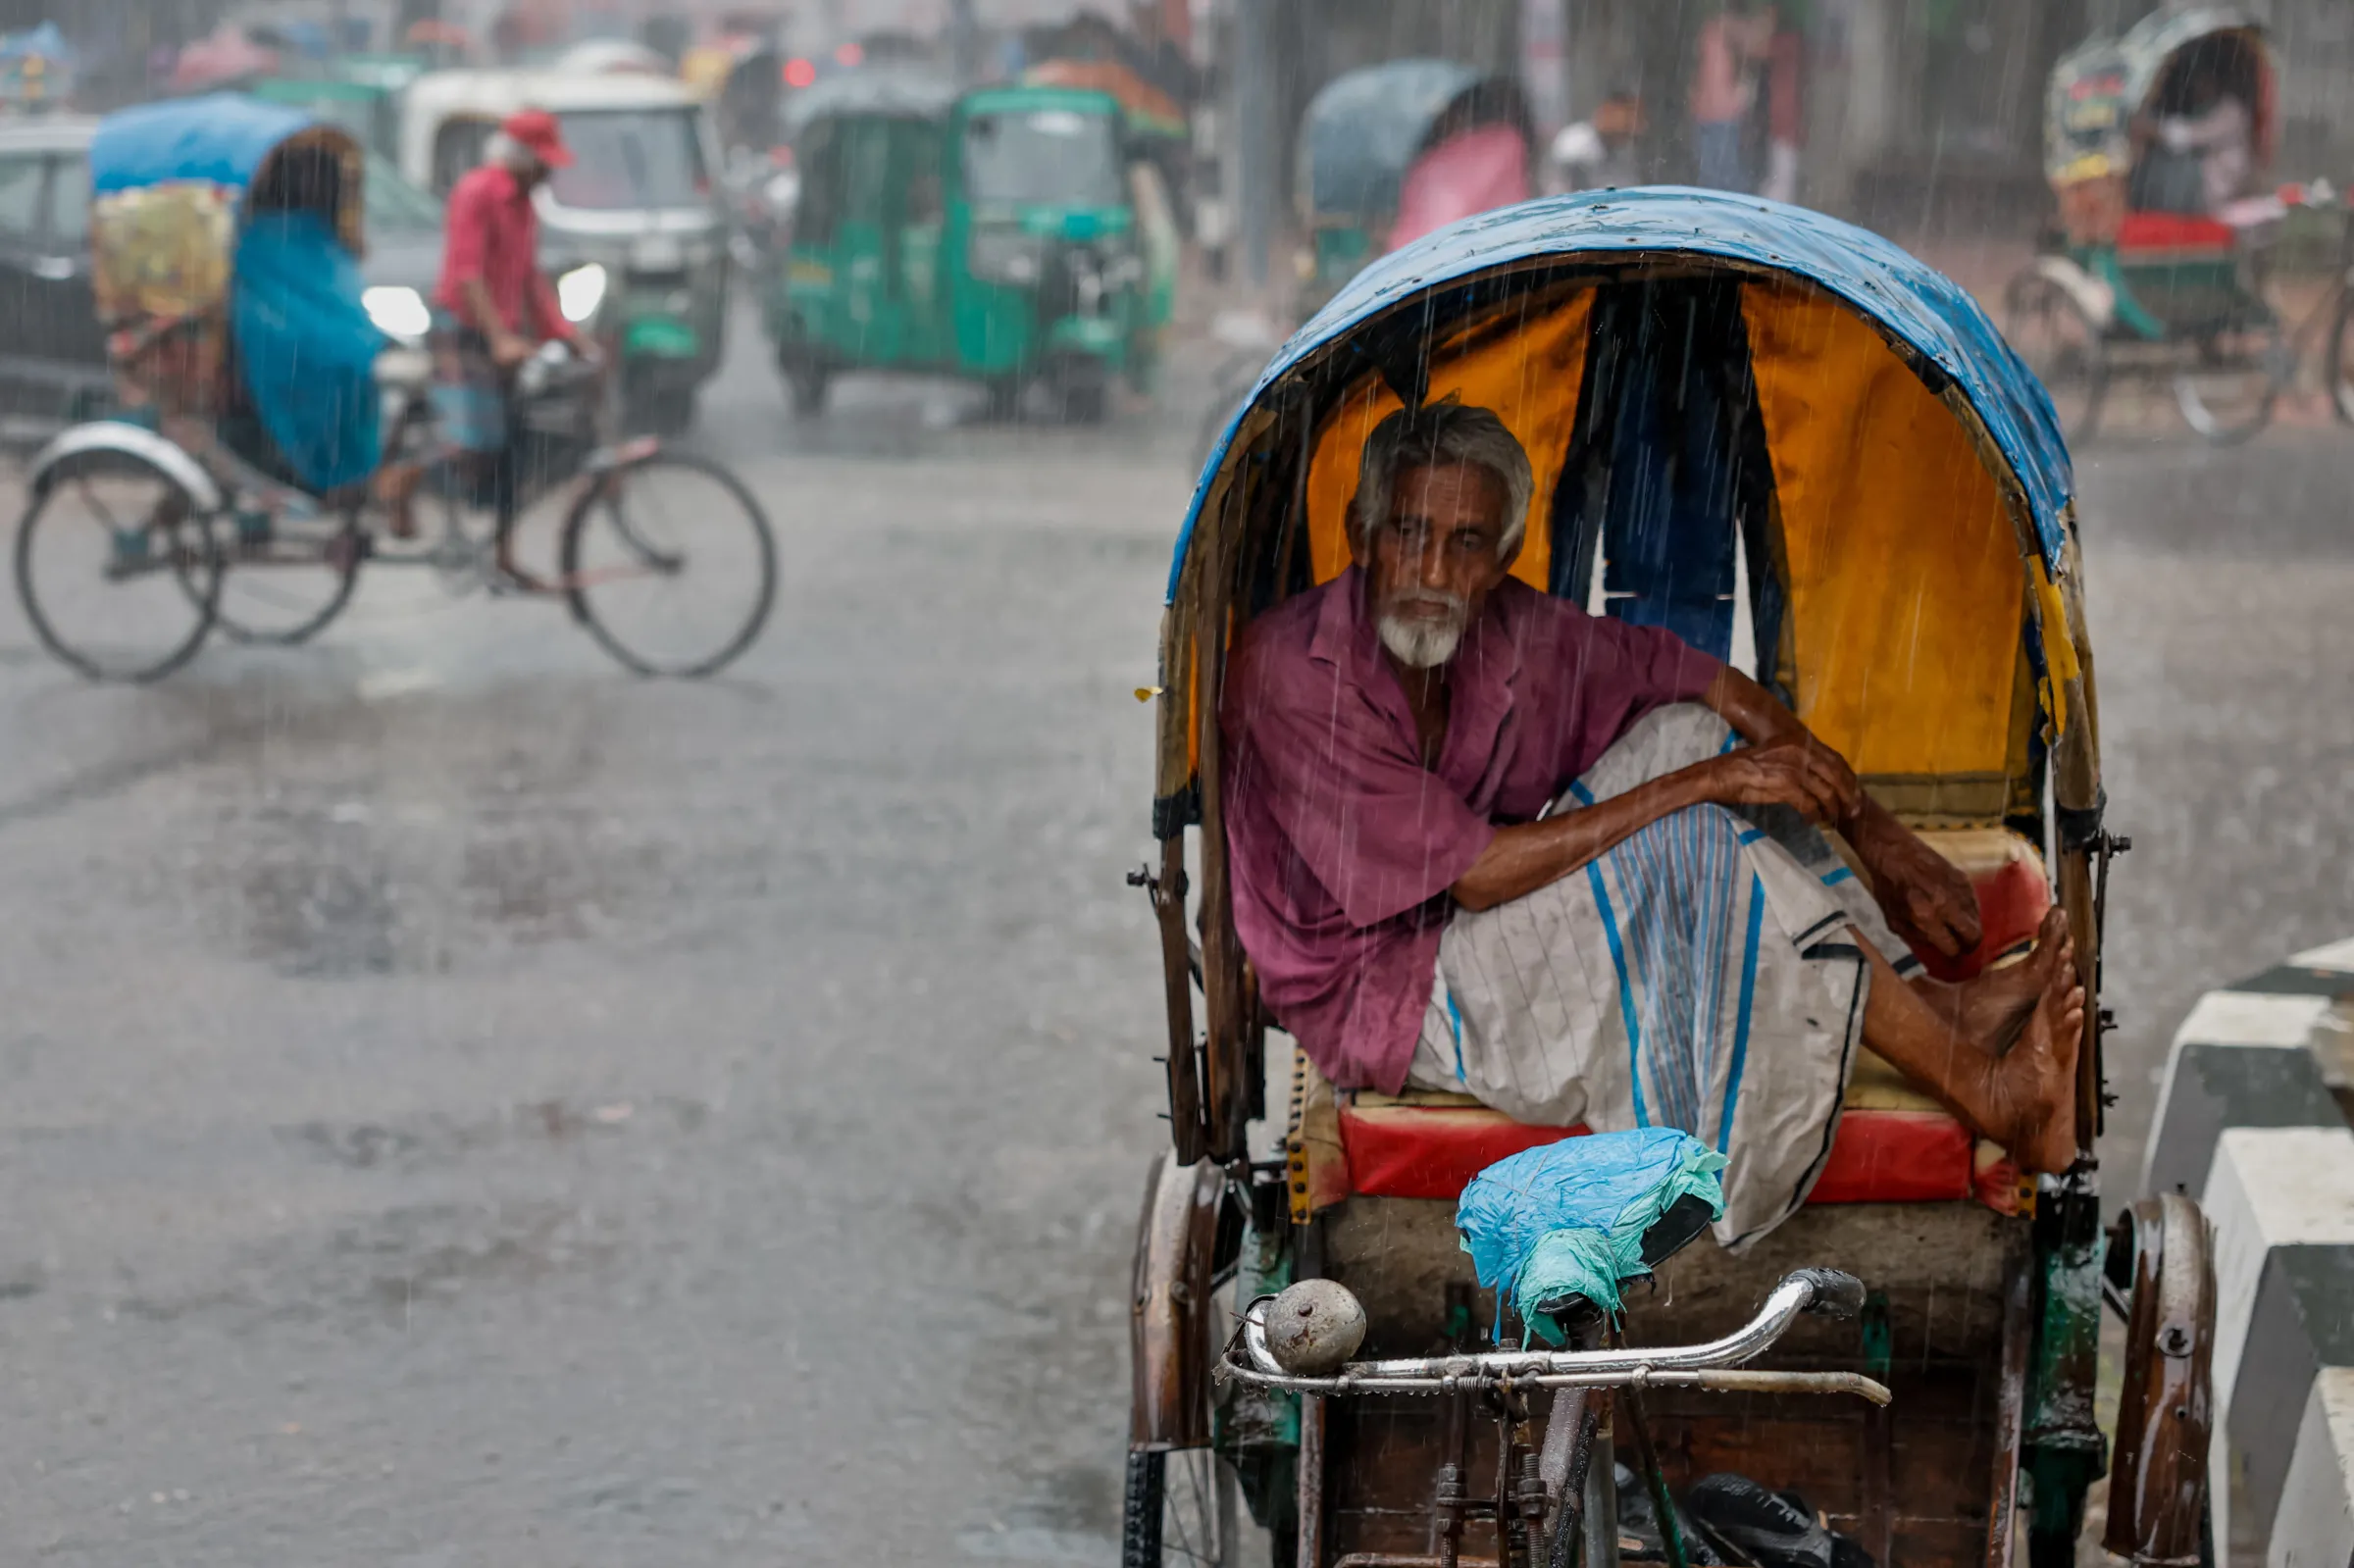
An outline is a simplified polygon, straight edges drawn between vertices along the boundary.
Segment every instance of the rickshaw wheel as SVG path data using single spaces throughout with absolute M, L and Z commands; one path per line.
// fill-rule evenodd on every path
M 2004 331 L 2011 343 L 2044 386 L 2052 402 L 2064 435 L 2071 443 L 2089 441 L 2097 429 L 2109 382 L 2109 365 L 2101 329 L 2067 288 L 2038 273 L 2030 272 L 2018 275 L 2006 288 Z
M 1122 1538 L 1121 1568 L 1241 1568 L 1241 1516 L 1238 1482 L 1232 1466 L 1210 1448 L 1132 1452 L 1128 1457 Z
M 1110 399 L 1110 376 L 1100 366 L 1091 361 L 1057 367 L 1050 375 L 1049 383 L 1059 419 L 1066 424 L 1092 426 L 1101 424 L 1107 416 Z
M 2197 1203 L 2178 1193 L 2143 1199 L 2119 1215 L 2107 1247 L 2107 1293 L 2124 1311 L 2126 1346 L 2110 1481 L 2110 1512 L 2102 1545 L 2109 1551 L 2136 1562 L 2213 1560 L 2209 1459 L 2213 1421 L 2212 1362 L 2217 1302 L 2212 1232 Z
M 2354 289 L 2340 289 L 2329 337 L 2327 359 L 2323 371 L 2337 419 L 2341 423 L 2354 424 Z
M 227 570 L 221 574 L 214 624 L 232 641 L 251 645 L 293 646 L 309 640 L 338 617 L 353 595 L 364 551 L 357 507 L 309 519 L 270 519 L 267 536 L 252 538 L 232 520 L 225 546 Z M 193 596 L 199 586 L 183 573 L 182 586 Z
M 822 361 L 798 356 L 780 355 L 780 372 L 786 381 L 793 413 L 798 418 L 815 418 L 824 412 L 829 397 L 831 372 Z
M 1021 415 L 1022 401 L 1027 382 L 1017 375 L 993 378 L 985 383 L 986 413 L 988 420 L 997 423 L 1016 422 Z
M 78 455 L 45 475 L 19 527 L 13 563 L 20 601 L 36 637 L 61 661 L 92 681 L 139 683 L 155 681 L 179 668 L 198 650 L 215 622 L 223 573 L 221 553 L 210 523 L 184 487 L 159 467 L 129 452 L 95 450 Z
M 614 468 L 586 488 L 565 522 L 560 547 L 562 581 L 574 617 L 622 664 L 641 675 L 689 678 L 710 676 L 740 655 L 758 634 L 774 602 L 777 555 L 767 520 L 749 491 L 727 470 L 705 459 L 656 449 Z
M 2196 363 L 2178 372 L 2173 384 L 2182 417 L 2195 432 L 2214 445 L 2234 445 L 2252 437 L 2269 423 L 2278 392 L 2287 379 L 2290 363 L 2277 320 L 2268 319 L 2259 325 L 2221 331 L 2199 339 Z

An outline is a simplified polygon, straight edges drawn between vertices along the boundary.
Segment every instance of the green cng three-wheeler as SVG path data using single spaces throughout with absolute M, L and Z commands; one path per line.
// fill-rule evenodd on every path
M 767 290 L 766 320 L 797 413 L 819 413 L 835 375 L 861 369 L 951 374 L 984 383 L 995 414 L 1011 415 L 1029 383 L 1044 382 L 1066 418 L 1100 419 L 1115 377 L 1147 388 L 1169 313 L 1177 241 L 1165 194 L 1151 166 L 1131 157 L 1119 104 L 1102 91 L 1028 86 L 989 88 L 962 94 L 927 78 L 877 73 L 820 85 L 795 100 L 793 143 L 802 185 L 789 248 Z

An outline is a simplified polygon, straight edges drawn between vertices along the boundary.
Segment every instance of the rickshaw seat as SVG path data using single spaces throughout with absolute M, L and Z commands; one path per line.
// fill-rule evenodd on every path
M 1396 1096 L 1331 1089 L 1302 1058 L 1303 1085 L 1292 1136 L 1295 1198 L 1317 1208 L 1351 1195 L 1455 1199 L 1473 1177 L 1497 1161 L 1535 1146 L 1589 1133 L 1587 1128 L 1520 1124 L 1465 1095 L 1410 1090 Z M 1999 1146 L 1984 1141 L 1884 1061 L 1865 1050 L 1853 1074 L 1830 1153 L 1808 1201 L 1812 1204 L 1977 1200 L 2004 1213 L 2017 1211 L 2021 1189 L 2018 1171 Z M 2034 848 L 2005 829 L 1925 832 L 1922 838 L 1969 874 L 1979 899 L 1984 938 L 1964 960 L 1931 966 L 1943 979 L 1965 979 L 2029 940 L 2051 902 L 2049 885 Z
M 2183 214 L 2156 211 L 2127 212 L 2118 228 L 2117 245 L 2123 259 L 2145 253 L 2163 253 L 2171 257 L 2199 253 L 2230 252 L 2237 243 L 2237 230 L 2221 219 L 2199 214 Z

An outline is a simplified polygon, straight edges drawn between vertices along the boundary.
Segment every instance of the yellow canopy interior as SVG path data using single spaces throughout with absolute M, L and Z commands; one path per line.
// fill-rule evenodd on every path
M 1510 333 L 1470 331 L 1465 345 L 1437 351 L 1430 366 L 1430 400 L 1452 397 L 1495 412 L 1518 438 L 1529 457 L 1535 479 L 1523 549 L 1512 569 L 1513 576 L 1541 589 L 1548 584 L 1551 560 L 1549 511 L 1578 405 L 1593 295 L 1581 289 Z M 1348 567 L 1347 509 L 1356 492 L 1363 446 L 1374 426 L 1403 404 L 1378 374 L 1369 372 L 1352 384 L 1317 435 L 1306 487 L 1310 564 L 1315 582 L 1329 581 Z
M 2015 695 L 2021 653 L 2025 580 L 2018 537 L 2001 493 L 1966 428 L 1862 318 L 1828 295 L 1796 286 L 1754 282 L 1744 288 L 1744 311 L 1779 509 L 1790 611 L 1776 666 L 1790 679 L 1800 717 L 1867 777 L 2005 776 L 2013 762 Z
M 1876 782 L 1897 787 L 1914 814 L 1990 821 L 2007 806 L 2007 784 L 2023 779 L 2031 707 L 2021 657 L 2027 576 L 2005 498 L 1963 419 L 1929 390 L 1871 325 L 1835 297 L 1798 283 L 1744 284 L 1744 314 L 1778 507 L 1777 567 L 1789 591 L 1780 648 L 1763 650 L 1766 675 L 1782 678 L 1808 725 Z M 1537 481 L 1525 544 L 1512 575 L 1542 588 L 1552 570 L 1551 505 L 1579 403 L 1593 294 L 1579 288 L 1508 330 L 1477 323 L 1433 356 L 1429 395 L 1491 408 L 1523 441 Z M 1376 373 L 1354 381 L 1316 432 L 1305 489 L 1309 565 L 1315 582 L 1329 581 L 1349 564 L 1346 518 L 1366 434 L 1400 400 Z

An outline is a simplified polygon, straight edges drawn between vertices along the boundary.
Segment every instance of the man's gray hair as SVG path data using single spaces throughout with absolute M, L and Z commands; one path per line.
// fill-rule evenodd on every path
M 1409 469 L 1460 467 L 1478 468 L 1493 476 L 1504 492 L 1505 502 L 1499 558 L 1509 562 L 1516 557 L 1522 542 L 1535 481 L 1524 447 L 1495 413 L 1450 399 L 1395 412 L 1377 424 L 1365 441 L 1353 510 L 1356 528 L 1367 540 L 1389 524 L 1397 476 Z
M 540 160 L 533 150 L 503 130 L 494 130 L 485 141 L 482 160 L 485 165 L 499 167 L 520 175 L 536 173 L 540 168 Z

